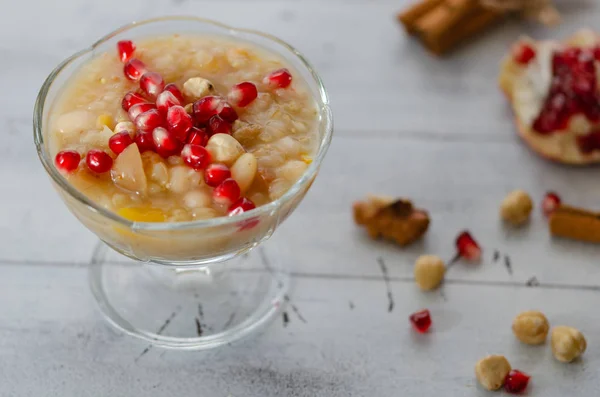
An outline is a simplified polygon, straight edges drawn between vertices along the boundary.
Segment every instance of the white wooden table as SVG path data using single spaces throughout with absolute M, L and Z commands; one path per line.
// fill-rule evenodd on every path
M 514 366 L 534 375 L 528 396 L 600 396 L 600 319 L 597 308 L 600 301 L 600 247 L 564 241 L 552 241 L 537 208 L 529 228 L 509 232 L 498 223 L 498 203 L 511 188 L 526 188 L 538 201 L 546 190 L 556 190 L 571 203 L 593 207 L 600 198 L 599 170 L 561 167 L 536 158 L 516 139 L 507 107 L 495 84 L 499 60 L 510 43 L 525 31 L 538 35 L 566 35 L 582 25 L 597 26 L 600 8 L 592 2 L 567 4 L 564 25 L 550 32 L 532 25 L 508 23 L 445 60 L 434 59 L 405 37 L 393 18 L 408 0 L 220 0 L 137 0 L 3 2 L 0 17 L 0 119 L 3 141 L 0 147 L 0 389 L 0 396 L 468 396 L 489 395 L 478 387 L 472 373 L 476 360 L 489 353 L 505 354 Z M 34 99 L 44 78 L 59 61 L 127 21 L 166 14 L 192 14 L 273 33 L 298 47 L 314 63 L 329 89 L 336 123 L 335 138 L 319 178 L 302 205 L 273 238 L 290 246 L 297 284 L 295 301 L 307 323 L 289 311 L 289 324 L 279 318 L 259 336 L 211 352 L 181 352 L 152 349 L 142 355 L 147 345 L 112 331 L 99 316 L 88 288 L 85 269 L 97 240 L 64 208 L 35 156 L 31 118 Z M 351 222 L 350 204 L 370 191 L 407 196 L 431 212 L 432 226 L 425 240 L 406 250 L 368 240 Z M 575 325 L 587 335 L 589 346 L 583 361 L 566 366 L 553 361 L 549 347 L 527 347 L 516 342 L 509 329 L 513 316 L 525 309 L 544 310 L 552 323 Z M 449 273 L 444 293 L 421 294 L 412 281 L 412 263 L 419 254 L 432 253 L 451 258 L 455 234 L 464 227 L 470 229 L 485 249 L 485 260 L 480 266 L 456 265 Z M 428 335 L 417 335 L 409 328 L 408 314 L 426 306 L 432 311 L 434 326 Z M 378 258 L 383 258 L 389 270 L 394 307 L 391 312 Z M 491 261 L 495 249 L 511 256 L 513 273 L 509 274 L 502 261 Z M 535 276 L 541 285 L 527 288 L 526 281 Z

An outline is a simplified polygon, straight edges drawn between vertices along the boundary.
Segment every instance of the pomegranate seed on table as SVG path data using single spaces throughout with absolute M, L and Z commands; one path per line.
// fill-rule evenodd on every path
M 230 104 L 224 101 L 223 100 L 220 110 L 217 115 L 227 122 L 232 123 L 238 119 L 238 117 L 237 113 Z
M 206 124 L 209 120 L 212 117 L 220 112 L 222 107 L 222 99 L 214 96 L 207 96 L 193 103 L 193 111 L 194 117 L 196 121 L 202 124 Z
M 157 97 L 156 101 L 156 105 L 159 111 L 160 111 L 164 114 L 166 114 L 170 107 L 176 106 L 180 106 L 181 103 L 172 92 L 164 90 L 164 91 L 160 93 Z
M 140 81 L 140 89 L 150 97 L 155 98 L 164 90 L 165 84 L 163 77 L 159 73 L 153 72 L 146 72 L 141 76 Z
M 264 78 L 263 83 L 273 88 L 287 88 L 291 84 L 292 78 L 291 74 L 288 69 L 282 68 L 271 73 Z
M 147 70 L 145 64 L 137 58 L 133 58 L 125 63 L 124 68 L 124 74 L 127 79 L 134 81 L 138 81 Z
M 209 152 L 202 146 L 199 145 L 185 144 L 181 152 L 181 157 L 185 164 L 196 170 L 200 170 L 205 169 L 209 165 L 211 160 L 211 156 Z
M 166 124 L 169 131 L 174 134 L 180 141 L 184 142 L 187 137 L 189 132 L 193 125 L 192 117 L 188 114 L 182 106 L 176 105 L 169 108 L 167 113 L 166 120 Z
M 256 205 L 250 200 L 244 197 L 242 197 L 229 207 L 228 211 L 228 215 L 231 216 L 239 215 L 256 208 Z
M 558 208 L 561 203 L 560 197 L 554 192 L 547 192 L 542 202 L 541 206 L 543 212 L 545 216 L 549 216 Z
M 520 393 L 526 389 L 528 385 L 529 381 L 531 377 L 527 374 L 513 368 L 506 377 L 504 385 L 505 390 L 510 393 Z
M 119 154 L 124 151 L 126 147 L 127 147 L 134 142 L 133 138 L 130 136 L 129 132 L 125 131 L 123 132 L 117 133 L 112 136 L 111 137 L 108 142 L 109 147 L 115 154 Z
M 207 166 L 204 173 L 205 182 L 208 186 L 215 187 L 222 183 L 225 180 L 231 177 L 231 171 L 225 164 L 214 163 Z
M 205 129 L 201 129 L 196 127 L 193 127 L 189 130 L 187 140 L 186 138 L 186 143 L 191 144 L 206 146 L 209 137 Z
M 518 44 L 513 50 L 513 58 L 518 64 L 525 65 L 535 58 L 536 53 L 533 47 L 529 44 L 525 43 Z
M 113 164 L 113 160 L 111 156 L 107 153 L 101 150 L 93 149 L 87 153 L 86 158 L 86 163 L 89 169 L 94 172 L 99 173 L 105 173 L 111 169 Z
M 143 132 L 139 131 L 135 138 L 135 142 L 141 154 L 142 153 L 148 151 L 156 151 L 156 146 L 155 146 L 152 133 L 148 132 Z
M 58 152 L 55 158 L 55 163 L 58 169 L 65 172 L 69 172 L 73 171 L 77 169 L 81 160 L 81 155 L 77 151 L 71 150 L 66 150 Z
M 257 98 L 258 92 L 256 87 L 254 83 L 248 82 L 243 82 L 234 86 L 231 90 L 228 95 L 228 99 L 234 106 L 244 107 L 248 105 L 252 102 Z
M 129 40 L 122 40 L 117 43 L 117 49 L 120 61 L 124 63 L 130 60 L 136 48 L 133 42 Z
M 410 315 L 409 319 L 413 327 L 416 331 L 420 333 L 424 333 L 428 331 L 432 323 L 430 314 L 429 310 L 425 309 L 424 310 L 416 312 Z
M 126 112 L 130 110 L 131 107 L 137 104 L 144 103 L 146 102 L 146 99 L 139 94 L 134 92 L 128 92 L 123 98 L 122 103 L 122 107 Z
M 224 205 L 228 207 L 230 206 L 239 199 L 241 193 L 240 188 L 236 181 L 232 178 L 228 178 L 216 187 L 213 191 L 213 200 L 218 204 Z
M 136 117 L 134 122 L 136 127 L 139 131 L 147 132 L 151 132 L 156 128 L 162 126 L 164 122 L 164 118 L 157 109 L 151 109 L 140 114 Z
M 128 114 L 129 117 L 131 121 L 135 121 L 136 117 L 143 113 L 152 109 L 156 109 L 156 106 L 153 104 L 145 102 L 146 103 L 141 103 L 134 105 L 129 109 Z
M 163 157 L 170 157 L 168 156 L 179 154 L 181 150 L 181 142 L 171 133 L 166 129 L 162 127 L 156 127 L 152 132 L 152 136 L 157 153 Z
M 478 244 L 471 235 L 468 231 L 462 231 L 456 239 L 456 243 L 457 251 L 459 256 L 471 261 L 479 261 L 482 253 L 481 249 Z
M 167 91 L 172 93 L 179 102 L 181 104 L 185 103 L 184 102 L 184 98 L 181 91 L 180 90 L 177 86 L 177 85 L 173 83 L 169 83 L 164 87 L 164 91 Z
M 232 127 L 231 124 L 224 120 L 220 116 L 216 115 L 211 117 L 208 123 L 208 132 L 212 135 L 222 133 L 231 135 L 232 131 Z

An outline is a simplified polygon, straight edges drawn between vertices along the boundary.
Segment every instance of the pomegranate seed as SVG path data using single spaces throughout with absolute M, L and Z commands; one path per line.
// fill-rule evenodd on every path
M 288 69 L 283 68 L 275 71 L 270 74 L 264 78 L 263 83 L 273 88 L 286 88 L 291 84 L 292 78 L 291 74 Z
M 214 96 L 207 96 L 193 103 L 193 111 L 194 117 L 198 123 L 204 124 L 208 122 L 210 118 L 219 113 L 222 107 L 222 99 Z
M 124 66 L 124 73 L 126 78 L 133 81 L 138 81 L 147 70 L 145 64 L 137 58 L 131 58 Z
M 209 137 L 205 130 L 196 127 L 192 127 L 188 133 L 188 136 L 185 143 L 197 145 L 206 146 Z
M 506 377 L 504 385 L 505 390 L 510 393 L 520 393 L 526 389 L 528 385 L 529 381 L 531 377 L 527 374 L 513 368 Z
M 459 255 L 468 260 L 474 261 L 478 261 L 481 257 L 482 252 L 479 246 L 468 231 L 464 231 L 459 234 L 456 240 L 456 245 Z
M 184 104 L 184 98 L 179 88 L 173 83 L 169 83 L 164 87 L 164 91 L 168 91 L 172 93 L 179 102 L 179 104 Z
M 523 43 L 516 46 L 513 50 L 513 58 L 518 64 L 525 65 L 535 58 L 536 54 L 535 50 L 532 46 L 528 44 Z
M 140 94 L 133 92 L 128 92 L 123 98 L 122 103 L 122 107 L 126 112 L 130 110 L 131 107 L 137 104 L 145 103 L 147 101 Z
M 156 100 L 156 105 L 158 109 L 161 113 L 166 114 L 169 108 L 173 106 L 180 106 L 181 102 L 177 99 L 173 93 L 165 90 L 159 94 Z
M 119 154 L 124 151 L 126 147 L 127 147 L 134 142 L 129 133 L 130 132 L 121 132 L 116 134 L 115 134 L 109 139 L 108 143 L 109 147 L 115 154 Z
M 175 135 L 180 141 L 184 142 L 188 135 L 188 131 L 193 127 L 193 121 L 191 117 L 185 110 L 182 106 L 175 105 L 169 108 L 167 113 L 166 120 L 167 127 L 171 133 L 175 134 Z
M 560 197 L 554 192 L 547 192 L 541 204 L 542 210 L 545 216 L 549 216 L 558 208 L 561 203 Z
M 232 131 L 232 127 L 231 124 L 224 120 L 220 116 L 216 115 L 209 120 L 208 127 L 208 131 L 210 135 L 221 133 L 227 134 L 231 135 Z
M 593 51 L 593 55 L 595 59 L 595 60 L 600 61 L 600 46 L 596 46 L 592 51 Z
M 136 48 L 133 42 L 129 40 L 122 40 L 124 41 L 119 41 L 117 44 L 117 49 L 120 61 L 124 63 L 130 60 Z
M 248 105 L 256 99 L 258 94 L 255 84 L 248 82 L 243 82 L 238 84 L 233 87 L 228 95 L 228 100 L 233 104 L 240 107 L 244 107 Z
M 228 208 L 233 203 L 237 201 L 241 193 L 240 188 L 236 181 L 232 178 L 228 178 L 216 187 L 213 191 L 213 199 L 217 204 L 226 205 Z
M 101 150 L 91 149 L 87 154 L 86 159 L 86 163 L 89 169 L 94 172 L 99 173 L 103 173 L 108 171 L 112 168 L 113 160 L 111 156 L 107 153 Z
M 221 184 L 225 180 L 231 177 L 231 173 L 229 168 L 225 165 L 216 163 L 214 163 L 207 166 L 204 175 L 205 181 L 208 186 L 215 187 Z
M 234 204 L 229 207 L 228 211 L 228 215 L 231 216 L 239 215 L 256 208 L 256 205 L 250 200 L 244 197 L 238 199 Z
M 152 109 L 156 109 L 156 105 L 149 103 L 141 103 L 134 105 L 129 109 L 128 114 L 130 120 L 135 121 L 136 118 L 141 114 Z
M 425 309 L 424 310 L 416 312 L 410 315 L 409 319 L 413 327 L 416 331 L 420 333 L 424 333 L 428 331 L 432 323 L 430 314 L 429 310 Z
M 224 101 L 223 100 L 222 105 L 222 106 L 218 114 L 218 116 L 229 123 L 233 123 L 234 121 L 238 119 L 238 117 L 237 113 L 230 104 Z
M 166 129 L 162 127 L 157 127 L 152 131 L 152 136 L 157 153 L 163 157 L 170 157 L 168 156 L 179 154 L 181 150 L 181 142 L 171 133 Z
M 147 132 L 143 132 L 139 131 L 135 138 L 135 142 L 141 154 L 142 153 L 148 151 L 155 151 L 156 149 L 154 142 L 152 133 Z
M 211 156 L 209 152 L 203 147 L 198 145 L 186 144 L 181 152 L 181 156 L 185 164 L 186 164 L 196 170 L 200 170 L 205 169 L 209 165 L 211 160 Z
M 163 117 L 157 109 L 151 109 L 138 115 L 135 119 L 135 125 L 138 130 L 145 132 L 150 132 L 154 130 L 154 129 L 163 125 L 164 119 Z
M 77 151 L 71 150 L 66 150 L 58 152 L 55 158 L 55 163 L 58 169 L 65 172 L 69 172 L 73 171 L 77 169 L 81 160 L 81 155 Z
M 149 96 L 155 98 L 164 90 L 165 84 L 163 77 L 159 73 L 153 72 L 145 72 L 141 77 L 140 82 L 140 86 L 141 90 Z

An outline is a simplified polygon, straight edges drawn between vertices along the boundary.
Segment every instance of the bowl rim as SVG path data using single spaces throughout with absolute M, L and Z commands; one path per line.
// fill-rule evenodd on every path
M 308 60 L 295 48 L 286 42 L 270 34 L 251 29 L 233 27 L 223 23 L 204 18 L 189 16 L 165 16 L 131 22 L 107 34 L 88 47 L 75 53 L 61 62 L 48 76 L 42 85 L 36 99 L 33 116 L 33 124 L 34 140 L 39 158 L 46 171 L 57 185 L 89 210 L 123 226 L 136 231 L 164 231 L 206 228 L 227 225 L 234 225 L 240 222 L 267 214 L 273 215 L 279 209 L 301 192 L 305 185 L 310 184 L 316 175 L 331 142 L 333 131 L 333 119 L 328 96 L 322 80 Z M 56 167 L 44 143 L 43 126 L 43 117 L 46 98 L 55 79 L 71 62 L 94 51 L 98 47 L 114 37 L 136 27 L 153 23 L 170 21 L 185 21 L 211 25 L 227 32 L 229 37 L 241 34 L 258 37 L 269 40 L 279 45 L 296 57 L 312 77 L 318 88 L 318 106 L 321 119 L 316 128 L 324 128 L 324 133 L 319 143 L 318 150 L 311 163 L 302 176 L 279 198 L 257 208 L 236 216 L 223 216 L 207 219 L 179 222 L 144 222 L 132 221 L 122 217 L 116 213 L 102 207 L 73 187 Z

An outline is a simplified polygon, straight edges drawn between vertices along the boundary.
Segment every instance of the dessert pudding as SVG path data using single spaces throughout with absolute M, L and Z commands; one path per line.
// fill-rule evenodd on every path
M 600 71 L 600 37 L 591 31 L 585 30 L 579 32 L 564 42 L 550 41 L 536 41 L 525 38 L 516 43 L 511 54 L 506 57 L 501 67 L 500 86 L 511 102 L 519 134 L 532 149 L 546 158 L 569 164 L 588 164 L 600 162 L 600 93 L 598 83 L 598 78 Z
M 50 109 L 49 123 L 45 133 L 48 150 L 57 168 L 73 187 L 99 206 L 134 222 L 171 222 L 190 221 L 241 214 L 279 198 L 304 174 L 318 148 L 321 138 L 318 131 L 319 113 L 309 86 L 285 59 L 256 45 L 217 36 L 173 34 L 132 41 L 120 40 L 115 49 L 98 54 L 81 66 L 67 82 Z M 252 228 L 256 222 L 244 225 Z

